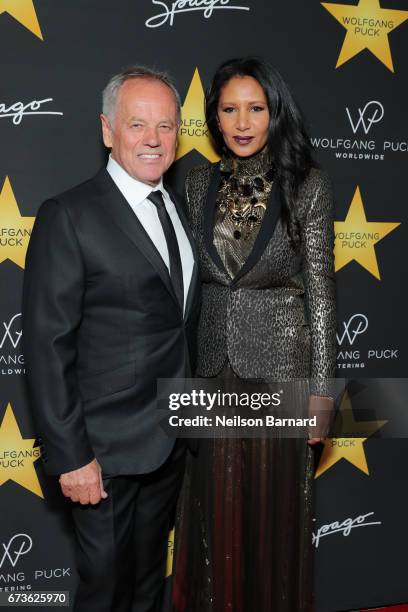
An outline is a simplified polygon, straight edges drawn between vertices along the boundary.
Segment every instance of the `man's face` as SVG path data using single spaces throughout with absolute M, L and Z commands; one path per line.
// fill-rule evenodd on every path
M 176 151 L 178 126 L 177 121 L 177 107 L 173 92 L 165 84 L 156 80 L 141 78 L 134 78 L 126 81 L 119 90 L 113 118 L 111 124 L 105 115 L 101 115 L 104 144 L 110 148 L 113 159 L 123 167 L 129 175 L 140 181 L 153 186 L 159 182 L 162 176 L 174 160 Z

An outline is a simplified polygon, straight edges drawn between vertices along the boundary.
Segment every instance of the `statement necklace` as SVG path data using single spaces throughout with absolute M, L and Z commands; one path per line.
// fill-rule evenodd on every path
M 220 170 L 225 174 L 218 192 L 217 203 L 218 209 L 223 218 L 227 218 L 232 222 L 235 229 L 233 234 L 235 239 L 248 239 L 255 227 L 261 224 L 266 209 L 267 203 L 272 187 L 274 175 L 271 158 L 268 152 L 263 152 L 247 160 L 242 158 L 222 160 Z

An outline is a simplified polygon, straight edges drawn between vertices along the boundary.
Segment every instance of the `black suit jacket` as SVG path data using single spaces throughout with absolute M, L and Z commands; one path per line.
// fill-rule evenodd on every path
M 167 267 L 135 214 L 104 168 L 94 178 L 42 204 L 34 226 L 27 255 L 23 303 L 23 326 L 29 396 L 42 445 L 42 453 L 46 469 L 51 474 L 60 474 L 83 466 L 96 456 L 106 475 L 141 474 L 155 470 L 169 456 L 175 439 L 169 439 L 160 428 L 156 397 L 156 379 L 190 376 L 189 347 L 194 354 L 195 325 L 198 311 L 198 272 L 196 248 L 179 198 L 169 190 L 193 249 L 195 263 L 184 317 L 173 291 Z

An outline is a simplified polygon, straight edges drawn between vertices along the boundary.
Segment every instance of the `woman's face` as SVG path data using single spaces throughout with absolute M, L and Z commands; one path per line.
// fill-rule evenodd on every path
M 242 157 L 248 157 L 264 149 L 268 138 L 270 115 L 265 94 L 263 89 L 257 80 L 249 76 L 237 76 L 231 78 L 223 87 L 219 97 L 217 114 L 219 128 L 223 136 L 226 146 L 236 155 Z

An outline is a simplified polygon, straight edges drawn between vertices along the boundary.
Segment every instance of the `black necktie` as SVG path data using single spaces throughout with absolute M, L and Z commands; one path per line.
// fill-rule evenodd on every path
M 180 253 L 176 234 L 170 217 L 166 209 L 161 191 L 157 191 L 153 191 L 149 194 L 148 199 L 155 204 L 164 233 L 166 239 L 169 256 L 170 268 L 170 276 L 176 296 L 183 311 L 184 301 L 184 292 L 182 267 Z

